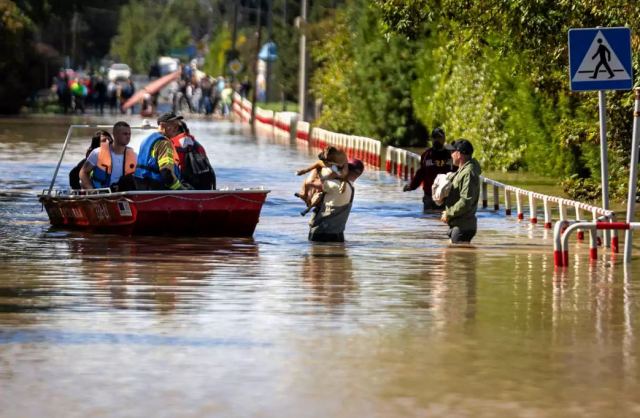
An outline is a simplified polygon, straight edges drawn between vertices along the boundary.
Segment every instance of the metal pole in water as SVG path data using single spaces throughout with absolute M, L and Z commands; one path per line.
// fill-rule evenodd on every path
M 638 120 L 640 117 L 640 89 L 634 89 L 635 96 L 634 113 L 633 132 L 631 150 L 630 172 L 627 205 L 626 223 L 631 223 L 634 219 L 635 201 L 637 189 L 638 165 L 640 141 L 639 139 L 640 131 L 640 124 Z M 632 237 L 632 230 L 628 229 L 625 234 L 624 264 L 631 263 Z
M 601 173 L 602 195 L 602 206 L 605 210 L 609 210 L 609 198 L 608 175 L 608 152 L 606 132 L 606 98 L 604 90 L 599 90 L 599 110 L 601 153 L 600 151 L 601 163 Z M 605 243 L 606 248 L 610 248 L 609 237 L 610 235 L 607 229 L 604 233 L 603 239 Z
M 59 160 L 55 169 L 50 185 L 48 192 L 48 195 L 50 195 L 52 191 L 54 184 L 56 178 L 62 161 L 68 144 L 70 138 L 74 127 L 72 124 L 69 129 L 60 155 Z
M 307 111 L 306 107 L 307 95 L 307 76 L 306 72 L 307 58 L 306 42 L 307 16 L 307 0 L 302 0 L 300 8 L 300 16 L 298 20 L 299 30 L 300 28 L 299 47 L 299 99 L 298 97 L 299 107 L 298 112 L 301 116 L 301 120 L 307 120 Z

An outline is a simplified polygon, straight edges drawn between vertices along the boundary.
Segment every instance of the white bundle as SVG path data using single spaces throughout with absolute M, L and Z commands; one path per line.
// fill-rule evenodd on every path
M 448 196 L 452 186 L 452 180 L 456 173 L 455 172 L 451 172 L 446 174 L 438 174 L 435 179 L 432 185 L 432 198 L 434 202 L 438 205 L 442 205 L 447 196 Z

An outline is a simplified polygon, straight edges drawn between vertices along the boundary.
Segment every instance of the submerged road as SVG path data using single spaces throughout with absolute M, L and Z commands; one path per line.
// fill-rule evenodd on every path
M 65 118 L 0 120 L 0 410 L 3 417 L 141 417 L 263 416 L 267 417 L 532 416 L 632 416 L 640 412 L 640 345 L 638 259 L 627 269 L 604 253 L 596 264 L 588 263 L 587 244 L 572 249 L 572 266 L 564 273 L 554 273 L 551 232 L 488 210 L 479 210 L 479 231 L 470 249 L 448 246 L 445 226 L 433 215 L 422 215 L 420 193 L 402 193 L 399 179 L 368 169 L 356 183 L 356 194 L 344 244 L 315 244 L 307 241 L 307 218 L 300 217 L 301 203 L 293 195 L 302 179 L 293 173 L 314 160 L 309 151 L 268 138 L 252 138 L 230 122 L 192 121 L 189 128 L 207 149 L 216 170 L 219 187 L 265 187 L 271 189 L 253 239 L 121 237 L 51 229 L 35 195 L 48 186 L 70 120 Z M 92 131 L 71 144 L 58 184 L 65 185 L 67 171 L 82 157 Z

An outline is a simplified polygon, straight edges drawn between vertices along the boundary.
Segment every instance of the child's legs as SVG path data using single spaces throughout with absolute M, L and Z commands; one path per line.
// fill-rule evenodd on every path
M 302 185 L 300 194 L 306 198 L 310 196 L 314 188 L 321 190 L 322 188 L 322 183 L 315 169 L 306 177 Z

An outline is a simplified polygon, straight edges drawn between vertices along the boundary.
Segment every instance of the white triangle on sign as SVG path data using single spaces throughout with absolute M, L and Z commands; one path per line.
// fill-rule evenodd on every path
M 630 80 L 631 78 L 604 36 L 601 31 L 598 31 L 592 42 L 590 47 L 580 65 L 572 80 L 573 82 L 580 81 L 607 81 Z M 597 74 L 594 75 L 597 67 Z

